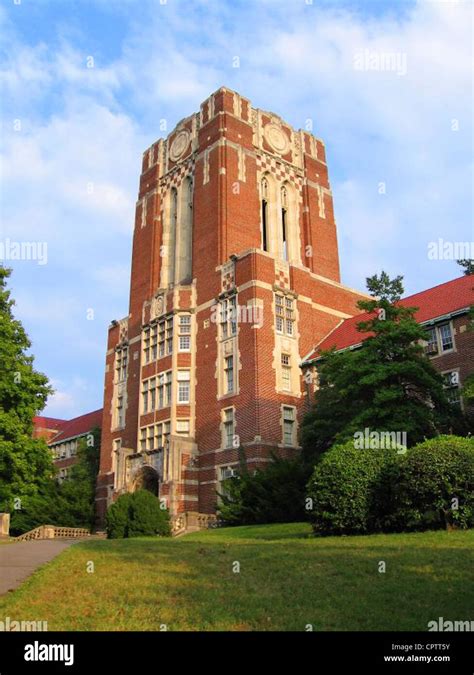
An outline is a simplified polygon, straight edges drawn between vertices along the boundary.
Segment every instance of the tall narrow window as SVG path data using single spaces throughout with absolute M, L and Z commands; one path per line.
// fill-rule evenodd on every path
M 156 409 L 156 378 L 151 378 L 149 382 L 149 398 L 150 410 L 153 411 Z
M 148 427 L 147 428 L 147 450 L 153 450 L 154 448 L 154 426 L 152 425 Z
M 143 382 L 142 389 L 142 406 L 143 414 L 146 414 L 148 411 L 148 393 L 149 381 L 147 380 Z
M 450 324 L 444 324 L 439 327 L 439 331 L 441 340 L 441 347 L 443 352 L 453 349 L 453 340 L 451 328 Z
M 159 343 L 159 357 L 161 357 L 165 356 L 165 321 L 164 319 L 159 322 L 158 345 Z
M 152 361 L 156 360 L 157 356 L 157 332 L 158 330 L 156 322 L 150 329 L 150 356 Z
M 261 216 L 262 220 L 262 248 L 264 251 L 268 251 L 268 182 L 266 178 L 264 178 L 261 183 L 261 194 L 262 198 L 261 205 L 262 212 Z
M 179 352 L 190 351 L 191 343 L 191 315 L 187 314 L 179 316 Z
M 281 354 L 281 364 L 282 386 L 283 390 L 287 391 L 291 391 L 291 363 L 289 354 Z
M 160 373 L 158 376 L 158 409 L 163 409 L 161 408 L 168 407 L 171 403 L 171 383 L 172 379 L 171 375 L 171 371 L 164 373 Z
M 119 428 L 122 428 L 124 425 L 125 417 L 124 413 L 123 396 L 121 393 L 117 398 L 116 409 L 116 420 L 117 424 L 115 425 Z
M 281 214 L 282 236 L 282 245 L 283 259 L 288 261 L 287 227 L 287 217 L 288 199 L 288 195 L 286 187 L 282 187 L 281 192 Z
M 170 426 L 170 422 L 168 421 L 163 423 L 162 428 L 163 447 L 168 447 L 169 445 Z
M 172 353 L 173 341 L 173 316 L 169 316 L 166 321 L 166 351 L 168 355 Z
M 231 408 L 223 411 L 224 415 L 224 447 L 229 448 L 233 447 L 234 432 L 235 426 L 234 410 Z
M 281 294 L 275 294 L 275 326 L 278 333 L 290 336 L 294 336 L 294 322 L 295 318 L 294 313 L 294 299 L 288 296 L 283 297 Z
M 183 182 L 180 191 L 180 205 L 179 224 L 177 232 L 176 247 L 176 267 L 175 280 L 177 284 L 190 283 L 192 279 L 192 239 L 193 207 L 193 186 L 191 177 L 189 175 Z
M 172 187 L 170 199 L 170 228 L 168 242 L 168 246 L 166 253 L 168 260 L 168 284 L 174 283 L 175 271 L 175 249 L 176 243 L 177 223 L 178 201 L 177 189 Z
M 232 393 L 234 390 L 234 361 L 233 356 L 225 357 L 225 379 L 226 393 Z
M 128 351 L 128 347 L 120 347 L 122 348 L 117 348 L 115 357 L 116 361 L 115 368 L 116 366 L 116 383 L 121 382 L 125 380 L 127 376 L 127 365 Z
M 150 328 L 148 327 L 143 329 L 143 349 L 144 363 L 148 363 L 150 360 Z
M 293 407 L 289 407 L 283 406 L 283 444 L 293 446 L 295 441 L 294 437 L 295 417 L 295 411 Z
M 178 397 L 177 404 L 189 404 L 190 400 L 190 372 L 186 370 L 178 371 L 177 377 L 178 381 Z
M 220 309 L 221 338 L 226 339 L 237 334 L 237 320 L 238 316 L 237 301 L 237 296 L 233 295 L 232 297 L 221 299 Z

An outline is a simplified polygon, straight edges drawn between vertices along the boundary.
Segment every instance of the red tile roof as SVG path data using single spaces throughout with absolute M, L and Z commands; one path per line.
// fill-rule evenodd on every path
M 100 409 L 75 418 L 66 423 L 59 433 L 51 439 L 50 444 L 55 444 L 59 442 L 85 434 L 89 432 L 96 427 L 101 427 L 102 423 L 102 417 L 103 409 Z
M 408 307 L 418 307 L 415 317 L 420 324 L 446 315 L 474 304 L 474 275 L 465 275 L 463 276 L 410 296 L 401 299 L 399 304 Z M 327 336 L 319 343 L 305 360 L 307 362 L 317 358 L 320 352 L 334 347 L 338 350 L 342 350 L 360 343 L 372 334 L 357 331 L 357 324 L 369 318 L 369 313 L 362 313 L 344 320 Z
M 68 420 L 56 418 L 41 416 L 37 416 L 33 418 L 34 429 L 60 430 L 64 425 L 69 424 Z

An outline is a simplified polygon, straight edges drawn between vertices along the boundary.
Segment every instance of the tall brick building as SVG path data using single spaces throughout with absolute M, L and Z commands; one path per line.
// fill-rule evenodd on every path
M 299 365 L 306 354 L 343 319 L 358 313 L 356 302 L 366 295 L 341 285 L 336 230 L 324 143 L 306 131 L 296 131 L 276 114 L 253 108 L 247 98 L 222 87 L 201 104 L 200 111 L 182 120 L 167 138 L 158 140 L 144 153 L 135 218 L 129 312 L 123 320 L 113 321 L 109 331 L 106 363 L 101 463 L 97 489 L 97 506 L 100 521 L 108 504 L 120 493 L 146 486 L 166 502 L 172 513 L 213 514 L 219 483 L 236 469 L 239 446 L 243 448 L 250 467 L 262 467 L 274 450 L 288 456 L 298 452 L 298 425 L 306 398 Z

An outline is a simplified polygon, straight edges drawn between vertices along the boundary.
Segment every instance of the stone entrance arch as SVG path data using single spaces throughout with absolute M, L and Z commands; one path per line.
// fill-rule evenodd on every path
M 143 466 L 137 471 L 132 484 L 132 493 L 140 489 L 144 489 L 150 491 L 154 495 L 158 497 L 159 485 L 159 476 L 156 470 L 150 466 Z

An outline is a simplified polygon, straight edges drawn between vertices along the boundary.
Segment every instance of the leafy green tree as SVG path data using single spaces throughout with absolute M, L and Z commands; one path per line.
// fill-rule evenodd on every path
M 32 345 L 20 321 L 15 319 L 13 313 L 14 302 L 7 287 L 7 280 L 12 271 L 0 266 L 0 510 L 10 511 L 13 515 L 28 506 L 28 501 L 35 498 L 43 491 L 47 491 L 51 488 L 50 483 L 54 470 L 51 454 L 44 440 L 32 438 L 33 417 L 44 408 L 48 395 L 52 393 L 47 377 L 34 369 L 34 358 L 27 353 Z
M 61 524 L 65 526 L 92 528 L 94 524 L 95 508 L 95 489 L 100 457 L 100 429 L 96 428 L 78 441 L 77 462 L 72 468 L 69 476 L 61 483 L 59 491 L 64 507 L 61 516 Z
M 337 352 L 333 350 L 324 352 L 318 366 L 319 388 L 316 394 L 314 407 L 303 420 L 301 436 L 306 463 L 312 464 L 319 455 L 330 447 L 350 439 L 357 432 L 369 427 L 371 431 L 406 432 L 408 446 L 444 432 L 468 433 L 467 423 L 460 409 L 450 404 L 443 388 L 443 379 L 426 357 L 420 342 L 426 339 L 425 330 L 413 318 L 417 308 L 409 308 L 396 304 L 403 292 L 402 277 L 391 278 L 385 272 L 367 279 L 367 287 L 373 299 L 359 301 L 358 307 L 367 313 L 367 318 L 357 325 L 358 330 L 368 335 L 359 349 Z

